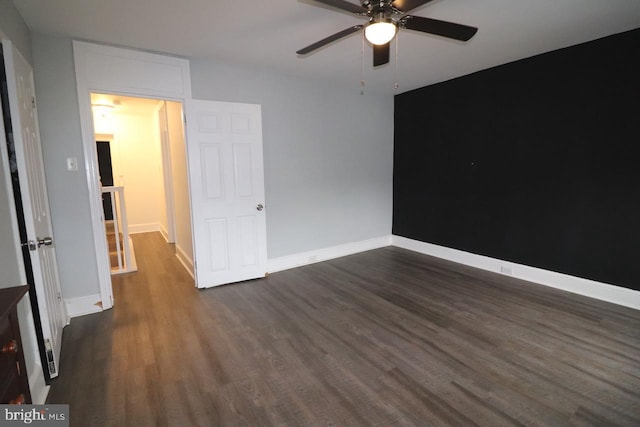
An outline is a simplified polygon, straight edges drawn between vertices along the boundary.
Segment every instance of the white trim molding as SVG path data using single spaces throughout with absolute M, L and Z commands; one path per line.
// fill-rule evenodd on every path
M 90 92 L 102 92 L 133 96 L 156 98 L 184 102 L 191 98 L 191 87 L 189 61 L 185 59 L 134 50 L 77 41 L 73 41 L 74 60 L 87 183 L 89 191 L 89 201 L 95 249 L 95 261 L 97 266 L 100 291 L 103 308 L 108 310 L 113 304 L 113 296 L 108 251 L 102 218 L 101 192 L 95 146 L 94 131 L 90 97 Z
M 100 294 L 93 294 L 95 295 L 83 296 L 83 297 L 64 299 L 69 319 L 89 314 L 97 313 L 102 311 L 102 302 Z
M 159 232 L 165 236 L 165 232 L 164 234 L 162 225 L 158 222 L 155 223 L 129 224 L 128 228 L 129 234 L 136 234 L 154 232 Z M 166 236 L 165 239 L 166 241 Z
M 179 245 L 175 244 L 176 253 L 175 254 L 179 261 L 187 271 L 191 277 L 195 280 L 194 271 L 193 259 L 187 255 L 187 254 Z
M 394 235 L 392 235 L 392 245 L 402 248 L 466 265 L 532 282 L 593 298 L 636 309 L 640 310 L 640 292 L 635 290 L 551 271 L 488 257 Z
M 168 231 L 161 223 L 160 226 L 160 232 L 165 241 L 170 244 L 175 242 L 172 242 L 169 240 Z
M 391 245 L 391 236 L 383 236 L 381 237 L 329 247 L 271 259 L 268 259 L 267 268 L 269 273 L 272 273 L 332 259 L 350 255 Z

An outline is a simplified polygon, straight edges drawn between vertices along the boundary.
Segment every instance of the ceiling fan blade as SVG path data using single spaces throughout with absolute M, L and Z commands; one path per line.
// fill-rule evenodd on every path
M 304 55 L 312 52 L 324 46 L 347 36 L 359 31 L 363 28 L 363 25 L 355 25 L 332 35 L 295 52 L 299 55 Z
M 373 45 L 373 65 L 374 67 L 378 66 L 383 65 L 389 62 L 390 58 L 390 42 L 383 45 Z
M 399 21 L 402 28 L 438 35 L 462 41 L 467 41 L 473 37 L 479 29 L 477 28 L 468 26 L 434 19 L 409 15 L 404 17 Z
M 433 0 L 396 0 L 392 2 L 392 6 L 401 11 L 406 13 Z
M 362 6 L 361 4 L 354 4 L 344 0 L 314 0 L 314 1 L 338 8 L 352 13 L 359 14 L 366 14 L 367 8 Z

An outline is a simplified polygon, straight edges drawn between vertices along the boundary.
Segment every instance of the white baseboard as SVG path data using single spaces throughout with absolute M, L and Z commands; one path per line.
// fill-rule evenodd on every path
M 160 230 L 159 230 L 161 234 L 167 243 L 174 243 L 169 241 L 169 238 L 167 229 L 162 224 L 158 224 L 160 225 Z
M 503 274 L 585 296 L 640 310 L 640 292 L 630 289 L 542 269 L 479 255 L 394 235 L 391 242 L 395 246 L 489 271 Z M 504 270 L 512 272 L 507 275 Z
M 176 256 L 180 262 L 195 281 L 193 261 L 192 258 L 188 256 L 184 250 L 177 244 L 175 244 Z
M 153 232 L 162 232 L 162 228 L 160 223 L 144 223 L 140 224 L 129 224 L 128 229 L 129 234 L 133 234 Z
M 64 299 L 67 311 L 68 317 L 71 318 L 77 317 L 89 314 L 97 313 L 103 311 L 102 307 L 101 294 L 95 294 L 81 297 Z
M 325 248 L 300 253 L 271 259 L 268 260 L 267 268 L 269 273 L 280 271 L 302 266 L 345 256 L 391 245 L 391 236 L 384 236 L 376 238 Z

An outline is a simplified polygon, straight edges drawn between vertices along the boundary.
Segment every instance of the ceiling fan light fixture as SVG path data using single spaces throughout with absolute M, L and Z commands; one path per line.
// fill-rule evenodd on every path
M 322 3 L 327 6 L 355 14 L 359 17 L 368 19 L 368 23 L 355 25 L 334 34 L 295 52 L 299 55 L 305 55 L 318 50 L 334 42 L 359 32 L 364 43 L 364 39 L 373 46 L 373 66 L 377 67 L 389 63 L 390 57 L 390 44 L 400 29 L 406 29 L 428 34 L 432 34 L 451 39 L 465 42 L 471 39 L 478 31 L 476 27 L 407 14 L 413 10 L 433 0 L 361 0 L 359 5 L 347 0 L 314 0 L 313 2 Z
M 391 41 L 395 36 L 397 32 L 397 27 L 395 23 L 394 24 L 390 18 L 385 20 L 375 21 L 370 22 L 365 28 L 365 37 L 372 45 L 383 45 Z
M 100 103 L 96 104 L 92 104 L 92 111 L 100 117 L 105 117 L 111 113 L 115 107 L 113 105 L 105 103 Z

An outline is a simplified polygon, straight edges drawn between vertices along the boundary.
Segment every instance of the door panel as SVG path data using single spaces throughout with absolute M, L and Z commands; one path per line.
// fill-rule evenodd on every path
M 250 197 L 254 195 L 253 188 L 252 163 L 252 156 L 253 156 L 251 144 L 234 144 L 234 168 L 235 182 L 236 196 L 240 198 Z
M 240 258 L 239 262 L 242 267 L 254 266 L 259 261 L 255 256 L 259 253 L 258 240 L 256 234 L 257 227 L 255 215 L 251 215 L 247 216 L 239 216 L 237 219 L 238 243 L 239 243 Z
M 210 241 L 208 250 L 210 262 L 210 272 L 216 272 L 226 271 L 229 269 L 228 254 L 228 239 L 229 230 L 228 230 L 226 218 L 213 218 L 207 220 L 208 229 L 209 231 L 208 236 Z
M 27 235 L 32 244 L 29 252 L 31 259 L 34 281 L 34 286 L 37 297 L 43 335 L 49 366 L 50 377 L 56 377 L 61 344 L 62 329 L 66 323 L 67 314 L 61 296 L 55 249 L 53 242 L 46 244 L 44 239 L 53 237 L 37 118 L 32 68 L 10 42 L 5 40 L 3 44 L 11 121 L 13 130 L 15 154 Z
M 196 272 L 196 283 L 198 287 L 208 287 L 261 277 L 266 274 L 266 224 L 265 211 L 256 207 L 264 205 L 264 191 L 261 112 L 260 105 L 191 100 L 187 104 L 188 155 L 189 159 Z
M 220 144 L 208 144 L 204 143 L 201 147 L 202 169 L 205 176 L 204 183 L 205 197 L 212 200 L 224 198 L 224 186 L 222 156 L 222 148 Z

